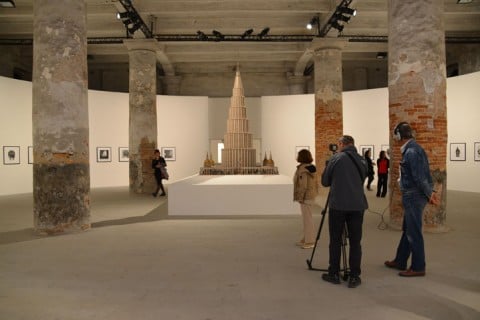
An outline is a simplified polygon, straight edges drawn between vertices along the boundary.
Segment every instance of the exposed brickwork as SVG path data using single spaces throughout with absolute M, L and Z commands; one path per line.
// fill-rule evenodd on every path
M 342 48 L 345 42 L 337 39 L 316 39 L 313 44 L 314 50 L 315 76 L 315 158 L 316 164 L 319 170 L 323 170 L 326 161 L 331 157 L 332 153 L 329 149 L 329 144 L 336 143 L 343 133 L 342 84 Z
M 416 2 L 400 0 L 391 0 L 389 7 L 389 118 L 391 132 L 400 121 L 407 121 L 412 127 L 417 141 L 425 150 L 429 158 L 431 170 L 437 192 L 441 202 L 440 206 L 427 205 L 424 217 L 424 228 L 434 231 L 445 231 L 446 185 L 447 127 L 446 100 L 446 84 L 445 43 L 443 21 L 443 2 L 438 0 L 425 2 Z M 391 150 L 391 184 L 390 188 L 393 192 L 390 216 L 390 226 L 400 228 L 402 223 L 403 209 L 401 202 L 401 196 L 397 182 L 399 175 L 399 162 L 401 158 L 400 147 L 403 142 L 394 141 L 392 135 L 390 140 Z

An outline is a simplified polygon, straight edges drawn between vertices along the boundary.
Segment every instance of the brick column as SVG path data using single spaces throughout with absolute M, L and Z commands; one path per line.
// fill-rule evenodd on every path
M 332 153 L 329 150 L 329 144 L 338 142 L 338 138 L 343 134 L 342 85 L 342 50 L 345 45 L 346 41 L 342 39 L 334 38 L 316 38 L 312 43 L 314 64 L 315 118 L 315 156 L 316 164 L 320 171 L 325 167 L 325 161 L 329 159 Z
M 156 57 L 157 41 L 152 39 L 135 39 L 124 41 L 129 53 L 129 143 L 130 159 L 129 163 L 130 175 L 130 190 L 136 193 L 150 193 L 155 191 L 156 183 L 151 165 L 154 149 L 157 148 L 157 135 L 156 88 Z
M 390 132 L 401 121 L 408 121 L 415 132 L 414 135 L 419 143 L 427 152 L 436 189 L 441 199 L 441 205 L 437 207 L 428 205 L 425 211 L 424 227 L 429 230 L 436 231 L 445 231 L 446 203 L 446 163 L 447 137 L 445 44 L 443 17 L 443 1 L 439 0 L 427 1 L 403 0 L 390 0 L 389 5 L 389 107 Z M 391 207 L 389 227 L 400 228 L 402 223 L 403 211 L 398 183 L 401 142 L 394 141 L 392 134 L 390 139 L 391 151 L 391 178 L 390 189 L 393 193 Z
M 86 1 L 68 0 L 61 1 L 37 0 L 33 2 L 33 31 L 34 41 L 33 45 L 32 108 L 33 152 L 33 174 L 34 228 L 38 234 L 51 234 L 80 231 L 90 228 L 90 187 L 89 164 L 89 139 L 87 69 L 86 8 Z

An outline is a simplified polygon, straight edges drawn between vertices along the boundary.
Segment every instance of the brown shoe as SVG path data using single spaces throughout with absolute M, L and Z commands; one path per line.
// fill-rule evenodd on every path
M 399 270 L 403 270 L 402 271 L 406 269 L 406 267 L 402 267 L 398 265 L 396 261 L 392 260 L 393 261 L 385 261 L 384 264 L 386 267 Z
M 426 272 L 424 271 L 414 271 L 411 269 L 407 269 L 409 270 L 399 272 L 399 276 L 406 277 L 420 277 L 425 276 Z

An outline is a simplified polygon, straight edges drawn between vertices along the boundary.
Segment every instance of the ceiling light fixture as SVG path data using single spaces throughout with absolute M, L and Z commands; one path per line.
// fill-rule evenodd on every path
M 472 2 L 472 0 L 457 0 L 457 4 L 467 4 Z
M 316 25 L 318 26 L 319 24 L 319 16 L 317 15 L 318 16 L 314 16 L 306 26 L 307 29 L 310 30 Z
M 1 0 L 0 3 L 0 7 L 5 8 L 14 8 L 16 7 L 14 1 L 12 0 Z
M 219 41 L 224 40 L 224 35 L 220 32 L 216 30 L 213 30 L 212 33 L 215 37 L 215 41 Z
M 124 19 L 129 17 L 129 13 L 127 12 L 117 12 L 116 17 L 116 18 L 120 20 L 120 19 Z
M 259 38 L 263 38 L 263 37 L 267 36 L 267 35 L 270 30 L 270 28 L 269 27 L 265 27 L 258 35 Z
M 247 30 L 241 35 L 241 39 L 245 39 L 246 37 L 251 35 L 252 34 L 254 30 L 253 29 L 249 29 Z
M 208 40 L 208 36 L 203 32 L 199 30 L 197 32 L 197 37 L 199 40 L 206 41 Z

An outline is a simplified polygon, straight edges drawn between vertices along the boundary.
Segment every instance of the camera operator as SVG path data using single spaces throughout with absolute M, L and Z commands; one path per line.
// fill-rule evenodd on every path
M 346 224 L 350 246 L 349 257 L 349 262 L 350 270 L 348 284 L 348 288 L 354 288 L 361 284 L 360 276 L 361 272 L 360 266 L 362 253 L 361 248 L 362 228 L 363 222 L 364 210 L 368 208 L 368 204 L 364 192 L 363 184 L 367 175 L 367 166 L 364 159 L 359 155 L 355 146 L 353 137 L 344 134 L 339 140 L 339 146 L 340 152 L 333 155 L 330 159 L 322 175 L 322 185 L 326 187 L 330 187 L 329 200 L 329 231 L 330 235 L 329 252 L 329 265 L 328 272 L 322 275 L 323 280 L 336 284 L 340 283 L 339 273 L 340 269 L 341 248 L 344 229 Z

